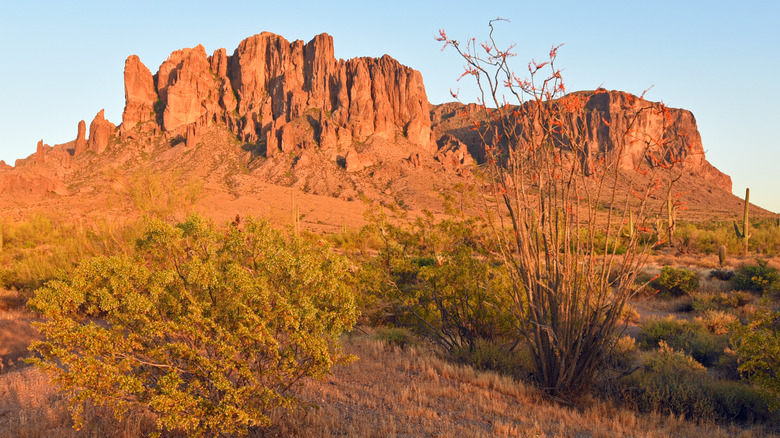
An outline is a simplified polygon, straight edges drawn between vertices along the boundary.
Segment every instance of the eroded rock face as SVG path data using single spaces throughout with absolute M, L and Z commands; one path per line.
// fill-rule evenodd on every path
M 427 98 L 420 73 L 399 63 L 388 56 L 380 58 L 357 58 L 347 61 L 335 60 L 332 37 L 322 33 L 305 44 L 301 41 L 289 42 L 280 36 L 265 32 L 243 40 L 230 57 L 222 48 L 208 58 L 202 46 L 176 51 L 161 65 L 155 77 L 156 93 L 149 92 L 149 75 L 136 56 L 128 58 L 125 69 L 126 107 L 122 125 L 130 128 L 144 119 L 148 105 L 160 98 L 159 108 L 163 111 L 161 129 L 169 132 L 184 133 L 190 124 L 208 124 L 222 119 L 241 140 L 248 142 L 265 141 L 268 156 L 277 151 L 309 147 L 316 144 L 325 149 L 377 136 L 392 140 L 400 133 L 427 152 L 434 152 Z M 305 121 L 290 127 L 290 123 L 301 119 Z M 300 135 L 303 131 L 314 135 Z
M 671 108 L 663 110 L 661 104 L 647 101 L 626 92 L 600 90 L 571 93 L 555 103 L 565 106 L 568 114 L 564 131 L 571 134 L 563 142 L 580 145 L 584 170 L 588 172 L 593 170 L 594 162 L 599 155 L 622 152 L 619 158 L 620 168 L 631 171 L 641 164 L 648 141 L 656 151 L 660 144 L 668 144 L 680 169 L 698 175 L 720 188 L 731 192 L 731 179 L 706 161 L 703 147 L 693 114 L 688 110 Z M 480 119 L 480 109 L 473 105 L 467 106 L 449 103 L 433 108 L 434 129 L 439 138 L 440 152 L 454 139 L 465 144 L 469 152 L 480 162 L 485 159 L 481 136 L 471 128 L 474 118 L 462 114 L 471 114 Z M 624 135 L 631 124 L 632 128 L 631 134 Z
M 125 96 L 126 103 L 122 117 L 121 134 L 124 138 L 130 136 L 133 128 L 140 123 L 155 120 L 154 106 L 158 98 L 154 83 L 153 77 L 150 71 L 140 60 L 137 55 L 130 55 L 125 62 L 124 74 Z
M 116 129 L 115 125 L 104 118 L 104 110 L 100 110 L 90 124 L 90 131 L 89 138 L 87 141 L 87 149 L 99 154 L 105 150 L 109 142 L 111 136 Z
M 618 151 L 621 143 L 625 142 L 625 149 L 620 158 L 620 167 L 625 170 L 632 170 L 641 164 L 646 146 L 655 150 L 668 146 L 674 155 L 674 160 L 679 168 L 700 175 L 722 189 L 731 192 L 732 186 L 730 177 L 717 170 L 707 161 L 695 118 L 690 111 L 676 108 L 663 108 L 661 104 L 647 101 L 626 92 L 599 90 L 595 92 L 573 93 L 573 97 L 582 102 L 572 114 L 572 130 L 581 137 L 580 142 L 585 144 L 586 153 Z M 637 113 L 638 115 L 630 134 L 624 136 Z

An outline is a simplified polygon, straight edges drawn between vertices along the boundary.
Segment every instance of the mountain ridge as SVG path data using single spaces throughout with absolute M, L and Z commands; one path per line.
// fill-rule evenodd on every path
M 290 42 L 278 35 L 264 32 L 243 40 L 230 56 L 224 48 L 207 55 L 203 46 L 173 51 L 154 75 L 135 54 L 126 59 L 124 72 L 126 105 L 118 128 L 99 111 L 90 124 L 87 138 L 85 121 L 79 122 L 76 140 L 53 147 L 40 142 L 34 154 L 17 162 L 15 167 L 0 166 L 0 195 L 12 204 L 22 195 L 34 205 L 34 198 L 88 196 L 112 183 L 103 176 L 107 173 L 131 174 L 157 159 L 157 172 L 166 172 L 164 162 L 185 176 L 189 171 L 177 162 L 187 156 L 200 156 L 190 169 L 210 167 L 217 156 L 229 156 L 237 173 L 273 185 L 297 188 L 307 193 L 349 200 L 364 198 L 405 203 L 410 208 L 427 208 L 437 204 L 438 191 L 474 181 L 468 168 L 482 161 L 481 144 L 467 124 L 454 115 L 477 108 L 474 104 L 448 103 L 434 106 L 428 103 L 421 74 L 386 55 L 376 58 L 335 59 L 332 36 L 320 33 L 307 43 L 299 40 Z M 722 197 L 729 206 L 719 210 L 738 209 L 738 199 L 731 194 L 731 180 L 707 161 L 693 114 L 683 109 L 671 109 L 673 122 L 668 127 L 649 115 L 639 120 L 646 134 L 686 139 L 675 146 L 686 158 L 685 171 L 716 199 Z M 596 152 L 617 145 L 616 133 L 636 103 L 656 105 L 624 92 L 599 90 L 569 93 L 584 98 L 580 109 L 571 116 L 580 123 L 582 140 Z M 222 181 L 212 189 L 230 193 L 237 199 L 252 193 L 242 193 L 224 172 L 200 176 Z M 631 150 L 622 160 L 630 169 L 637 158 Z M 207 142 L 227 149 L 208 147 L 210 155 L 195 152 Z M 607 119 L 617 126 L 610 130 L 600 123 Z

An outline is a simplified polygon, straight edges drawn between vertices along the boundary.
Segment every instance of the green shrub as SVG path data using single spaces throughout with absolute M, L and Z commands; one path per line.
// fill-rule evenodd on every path
M 773 408 L 780 407 L 780 312 L 771 310 L 766 299 L 751 317 L 747 325 L 733 325 L 733 341 L 736 352 L 741 362 L 738 370 L 764 390 L 767 399 Z
M 390 345 L 399 347 L 403 349 L 418 344 L 414 334 L 407 329 L 395 327 L 386 327 L 378 330 L 376 334 L 374 335 L 375 339 L 382 341 Z
M 728 335 L 714 335 L 701 323 L 681 321 L 670 316 L 662 319 L 651 319 L 643 325 L 638 336 L 639 343 L 646 349 L 652 348 L 662 342 L 671 348 L 685 352 L 704 365 L 709 366 L 715 364 L 723 353 L 728 344 Z
M 699 283 L 696 273 L 685 269 L 676 269 L 670 266 L 664 266 L 659 277 L 652 282 L 652 286 L 658 289 L 663 297 L 688 295 L 698 289 Z
M 132 255 L 97 258 L 80 264 L 67 280 L 49 282 L 35 293 L 29 304 L 46 318 L 39 326 L 46 339 L 31 346 L 41 357 L 33 361 L 48 372 L 70 397 L 75 424 L 79 424 L 86 403 L 109 406 L 118 418 L 135 409 L 147 409 L 157 414 L 159 428 L 190 436 L 213 435 L 246 435 L 249 430 L 269 425 L 269 410 L 293 405 L 296 398 L 287 390 L 302 378 L 325 376 L 333 364 L 345 361 L 338 342 L 339 335 L 353 325 L 356 315 L 353 293 L 346 284 L 347 264 L 328 249 L 294 238 L 286 238 L 266 223 L 249 220 L 241 228 L 234 226 L 222 231 L 197 216 L 175 226 L 152 219 Z
M 770 410 L 755 388 L 741 383 L 716 380 L 709 376 L 705 368 L 692 357 L 662 343 L 657 351 L 646 353 L 644 363 L 641 369 L 622 380 L 622 397 L 627 404 L 641 411 L 652 411 L 675 414 L 697 419 L 746 423 L 770 419 Z
M 372 297 L 370 313 L 375 321 L 410 328 L 417 333 L 423 334 L 452 353 L 464 345 L 471 350 L 479 339 L 493 340 L 504 337 L 517 326 L 512 310 L 512 299 L 507 271 L 479 243 L 480 224 L 474 220 L 461 220 L 449 219 L 436 222 L 430 214 L 409 225 L 394 226 L 384 215 L 373 219 L 370 227 L 381 228 L 384 242 L 379 254 L 363 262 L 360 274 L 360 284 L 365 296 Z
M 780 274 L 777 269 L 769 266 L 767 261 L 762 259 L 756 259 L 757 265 L 746 264 L 741 266 L 736 270 L 736 274 L 732 279 L 735 289 L 742 290 L 765 293 L 775 293 L 780 291 Z
M 475 368 L 481 370 L 488 370 L 495 371 L 502 374 L 512 375 L 519 378 L 526 378 L 533 370 L 533 363 L 528 351 L 520 345 L 500 340 L 492 340 L 478 339 L 473 348 L 465 346 L 458 348 L 453 351 L 453 357 L 460 362 L 466 363 Z

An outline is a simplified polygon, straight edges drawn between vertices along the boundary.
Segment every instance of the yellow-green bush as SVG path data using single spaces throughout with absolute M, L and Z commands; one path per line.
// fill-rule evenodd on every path
M 654 280 L 651 285 L 659 290 L 660 294 L 667 297 L 674 296 L 689 295 L 699 288 L 699 283 L 698 278 L 695 272 L 685 269 L 677 269 L 670 266 L 664 266 L 659 277 Z
M 70 397 L 77 426 L 86 403 L 109 406 L 118 418 L 135 409 L 148 409 L 158 415 L 158 428 L 193 436 L 225 434 L 246 435 L 250 429 L 268 426 L 270 409 L 290 406 L 296 401 L 289 389 L 302 378 L 324 376 L 334 364 L 344 360 L 337 337 L 354 324 L 357 313 L 352 290 L 347 286 L 348 264 L 328 249 L 272 230 L 267 223 L 248 220 L 243 227 L 232 226 L 222 231 L 197 216 L 175 226 L 152 219 L 132 254 L 97 258 L 81 263 L 65 280 L 51 281 L 37 291 L 29 304 L 46 319 L 40 326 L 45 339 L 31 346 L 40 356 L 33 362 L 54 376 L 54 380 Z

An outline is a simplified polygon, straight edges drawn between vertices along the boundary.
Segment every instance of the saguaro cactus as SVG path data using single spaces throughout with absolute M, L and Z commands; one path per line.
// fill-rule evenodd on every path
M 749 231 L 749 188 L 746 188 L 745 202 L 744 206 L 744 210 L 741 231 L 739 225 L 735 220 L 734 227 L 737 237 L 743 241 L 743 254 L 746 255 L 748 251 L 749 239 L 750 236 Z
M 722 268 L 725 265 L 727 257 L 727 249 L 725 245 L 720 245 L 718 251 L 719 264 Z

